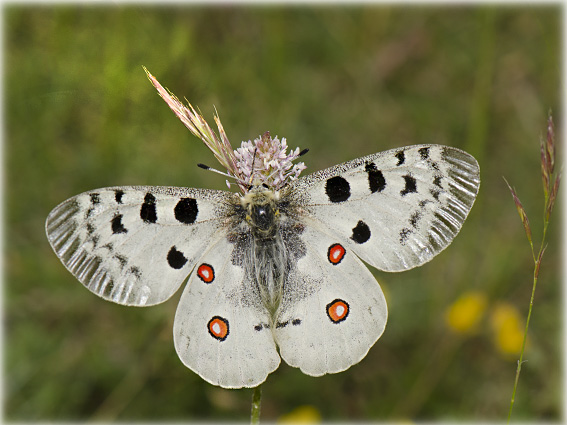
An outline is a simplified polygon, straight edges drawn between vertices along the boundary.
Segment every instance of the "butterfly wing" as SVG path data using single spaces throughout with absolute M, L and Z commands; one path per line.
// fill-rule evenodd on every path
M 282 299 L 278 313 L 274 333 L 282 357 L 289 365 L 300 368 L 304 373 L 314 376 L 343 371 L 360 361 L 384 331 L 387 319 L 387 305 L 380 287 L 370 272 L 357 256 L 335 236 L 321 229 L 314 223 L 307 223 L 300 238 L 304 245 L 304 252 L 287 275 L 284 282 Z
M 176 314 L 174 325 L 174 335 L 176 351 L 185 365 L 198 374 L 209 383 L 227 388 L 255 387 L 265 380 L 267 376 L 279 366 L 280 360 L 269 324 L 271 320 L 267 311 L 262 304 L 258 288 L 251 276 L 250 268 L 246 269 L 244 259 L 250 252 L 249 243 L 240 244 L 229 234 L 223 236 L 211 246 L 198 261 L 181 298 Z
M 342 236 L 341 241 L 362 259 L 376 268 L 387 271 L 401 271 L 418 266 L 430 260 L 447 246 L 458 233 L 474 202 L 480 185 L 479 165 L 472 156 L 458 149 L 439 145 L 417 145 L 390 150 L 357 159 L 315 173 L 289 184 L 287 195 L 292 202 L 302 206 L 305 215 L 315 218 L 321 226 Z
M 229 192 L 168 187 L 131 186 L 106 188 L 83 193 L 67 200 L 51 211 L 46 222 L 46 231 L 49 242 L 57 255 L 69 271 L 90 290 L 101 297 L 120 304 L 139 306 L 156 304 L 165 301 L 176 291 L 191 271 L 197 259 L 209 244 L 211 237 L 224 228 L 231 196 Z

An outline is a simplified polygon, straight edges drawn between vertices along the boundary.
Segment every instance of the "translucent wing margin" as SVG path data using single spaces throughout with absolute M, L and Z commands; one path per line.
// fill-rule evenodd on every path
M 67 200 L 52 210 L 46 221 L 46 233 L 52 248 L 68 270 L 91 291 L 103 298 L 120 304 L 137 306 L 152 305 L 165 301 L 176 291 L 193 268 L 195 261 L 205 249 L 214 235 L 225 226 L 233 194 L 228 192 L 170 187 L 125 186 L 99 189 L 83 193 Z
M 478 163 L 471 155 L 459 149 L 437 145 L 418 145 L 394 149 L 360 158 L 320 171 L 299 179 L 288 186 L 283 196 L 289 198 L 290 202 L 301 206 L 302 216 L 311 218 L 315 225 L 322 226 L 341 235 L 342 241 L 362 259 L 377 268 L 386 271 L 401 271 L 418 266 L 428 261 L 450 244 L 462 226 L 475 200 L 480 184 L 480 172 Z

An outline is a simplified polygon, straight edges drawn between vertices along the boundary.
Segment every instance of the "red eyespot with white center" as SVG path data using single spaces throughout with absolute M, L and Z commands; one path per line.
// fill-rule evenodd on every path
M 209 284 L 215 279 L 214 270 L 212 266 L 208 264 L 201 264 L 198 268 L 197 273 L 198 277 L 204 282 L 208 284 Z
M 214 338 L 220 341 L 224 341 L 227 337 L 229 333 L 229 324 L 227 320 L 219 316 L 215 316 L 208 322 L 208 326 L 207 324 L 209 334 Z
M 344 257 L 346 253 L 346 252 L 345 248 L 341 245 L 337 243 L 332 245 L 331 245 L 328 250 L 328 260 L 334 265 L 336 265 L 340 263 Z
M 347 317 L 349 313 L 350 309 L 348 303 L 345 301 L 340 299 L 336 299 L 330 303 L 326 307 L 326 311 L 329 318 L 333 323 L 338 323 L 344 321 Z

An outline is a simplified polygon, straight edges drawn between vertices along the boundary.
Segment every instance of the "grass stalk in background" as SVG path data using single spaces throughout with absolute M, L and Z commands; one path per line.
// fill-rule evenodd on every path
M 547 136 L 545 140 L 542 138 L 540 142 L 542 179 L 544 194 L 543 227 L 541 243 L 537 255 L 534 249 L 531 229 L 526 212 L 514 189 L 506 182 L 512 195 L 522 222 L 531 248 L 532 256 L 534 262 L 533 283 L 529 307 L 524 334 L 521 352 L 518 362 L 508 417 L 508 424 L 510 422 L 515 400 L 516 391 L 522 366 L 529 325 L 533 307 L 535 294 L 542 258 L 546 248 L 546 236 L 551 214 L 555 203 L 560 183 L 561 173 L 555 173 L 555 138 L 553 121 L 551 111 L 548 116 L 547 129 Z

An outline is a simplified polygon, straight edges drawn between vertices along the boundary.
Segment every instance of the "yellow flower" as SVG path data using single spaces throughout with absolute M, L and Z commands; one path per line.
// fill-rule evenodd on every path
M 285 424 L 312 424 L 321 422 L 321 416 L 318 410 L 313 406 L 307 405 L 297 407 L 297 408 L 288 413 L 283 415 L 278 419 L 278 423 Z
M 506 303 L 500 303 L 494 309 L 491 316 L 491 320 L 494 342 L 497 347 L 502 354 L 507 355 L 518 354 L 521 350 L 523 342 L 524 331 L 518 310 L 510 304 Z
M 483 315 L 486 308 L 487 301 L 485 295 L 479 292 L 468 292 L 463 295 L 450 306 L 447 309 L 445 313 L 445 320 L 450 329 L 451 329 L 457 333 L 468 334 L 474 332 Z

